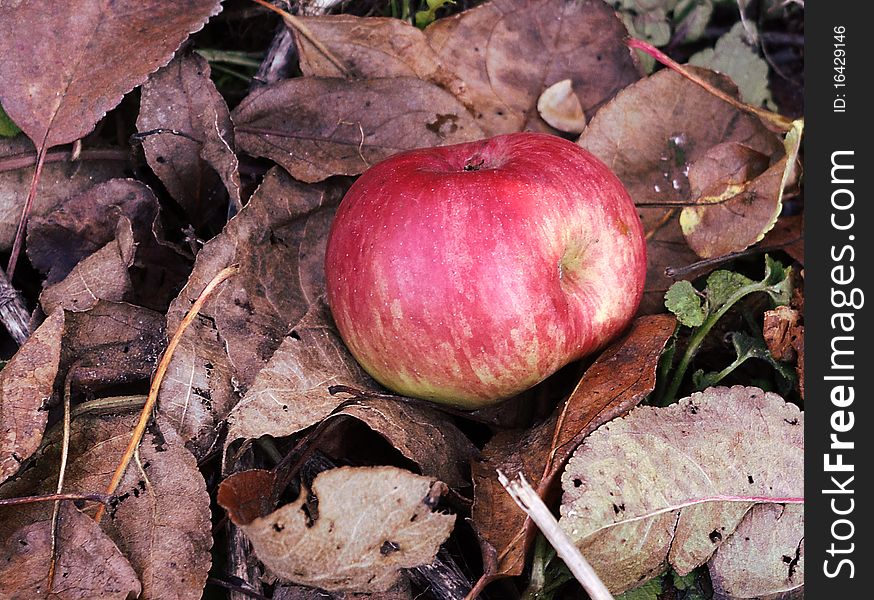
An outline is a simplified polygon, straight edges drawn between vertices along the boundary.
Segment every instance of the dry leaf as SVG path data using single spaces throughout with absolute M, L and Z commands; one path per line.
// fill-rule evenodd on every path
M 738 142 L 768 157 L 781 150 L 780 140 L 756 119 L 734 108 L 672 70 L 665 69 L 625 88 L 593 117 L 578 143 L 604 161 L 622 180 L 636 204 L 656 207 L 641 207 L 640 212 L 648 238 L 648 274 L 641 312 L 662 312 L 663 295 L 672 282 L 663 272 L 666 266 L 683 266 L 697 260 L 697 256 L 688 246 L 678 225 L 679 204 L 690 201 L 689 168 L 715 145 L 725 142 Z M 736 90 L 728 79 L 706 70 L 689 67 L 717 87 L 736 94 Z
M 61 202 L 82 192 L 96 184 L 117 177 L 122 177 L 125 163 L 115 160 L 83 160 L 71 162 L 67 159 L 68 153 L 50 153 L 42 172 L 39 190 L 31 211 L 32 217 L 51 214 Z M 0 138 L 0 249 L 7 250 L 11 247 L 32 178 L 36 152 L 32 143 L 22 136 L 11 139 Z M 19 166 L 31 163 L 28 167 Z
M 803 414 L 774 393 L 738 386 L 731 388 L 709 388 L 666 408 L 642 407 L 604 426 L 587 438 L 572 457 L 562 478 L 561 524 L 612 591 L 622 592 L 661 572 L 668 563 L 681 575 L 708 561 L 725 540 L 729 539 L 756 503 L 797 503 L 803 496 Z M 759 549 L 759 561 L 774 562 L 765 547 Z M 795 547 L 803 537 L 803 529 L 795 530 Z
M 210 565 L 211 534 L 209 500 L 205 482 L 192 455 L 185 449 L 182 441 L 172 428 L 159 420 L 151 425 L 139 447 L 138 459 L 131 462 L 116 492 L 116 496 L 100 525 L 113 541 L 135 570 L 142 584 L 142 600 L 197 600 L 201 597 Z M 69 460 L 66 472 L 65 491 L 91 493 L 105 490 L 128 442 L 137 415 L 121 417 L 79 417 L 72 422 Z M 30 468 L 0 490 L 0 496 L 7 497 L 53 492 L 56 484 L 59 453 L 59 432 L 56 427 L 50 442 Z M 0 507 L 0 523 L 7 521 L 18 526 L 48 519 L 51 512 L 51 503 L 40 503 L 27 510 L 14 507 Z
M 721 545 L 708 565 L 716 600 L 734 600 L 758 598 L 803 599 L 804 541 L 799 535 L 804 526 L 804 507 L 800 505 L 759 504 L 753 507 L 728 540 Z
M 61 340 L 64 323 L 63 311 L 58 311 L 38 327 L 0 371 L 0 483 L 18 471 L 20 464 L 34 453 L 40 444 L 47 421 L 49 401 L 52 397 L 61 354 Z
M 579 100 L 572 87 L 572 80 L 564 79 L 548 87 L 540 96 L 537 102 L 537 110 L 543 120 L 560 131 L 579 134 L 585 129 L 586 119 Z
M 303 186 L 277 168 L 266 174 L 263 182 L 244 209 L 228 223 L 223 232 L 207 243 L 199 253 L 188 283 L 168 311 L 167 328 L 172 334 L 194 300 L 210 279 L 223 268 L 233 264 L 240 265 L 239 273 L 221 286 L 203 308 L 199 317 L 185 333 L 171 363 L 161 389 L 158 411 L 169 419 L 198 456 L 203 456 L 216 440 L 216 426 L 224 420 L 239 398 L 238 393 L 246 392 L 291 331 L 309 311 L 324 289 L 324 250 L 329 225 L 342 191 L 338 186 Z M 274 403 L 274 412 L 282 408 Z
M 227 213 L 227 204 L 220 187 L 224 185 L 234 206 L 240 206 L 240 181 L 237 158 L 234 152 L 234 133 L 227 105 L 210 78 L 210 67 L 206 60 L 197 54 L 186 52 L 152 75 L 143 86 L 137 123 L 137 131 L 170 130 L 150 134 L 142 142 L 148 164 L 196 225 L 201 225 L 217 216 L 223 218 Z
M 525 558 L 535 530 L 497 480 L 495 473 L 499 469 L 510 476 L 522 471 L 543 497 L 554 495 L 557 478 L 570 455 L 583 438 L 600 425 L 626 412 L 642 400 L 655 386 L 656 367 L 665 344 L 674 331 L 676 321 L 668 314 L 637 318 L 627 335 L 610 345 L 586 372 L 570 397 L 549 420 L 525 432 L 511 431 L 499 433 L 484 447 L 482 460 L 472 463 L 474 486 L 473 525 L 480 537 L 487 579 L 521 574 L 525 566 Z
M 237 510 L 238 503 L 255 501 L 238 493 L 229 498 L 223 491 L 229 480 L 223 483 L 219 491 L 219 502 L 248 537 L 259 559 L 275 574 L 293 582 L 334 591 L 378 592 L 387 590 L 397 581 L 400 569 L 430 563 L 454 526 L 455 516 L 433 512 L 445 485 L 394 467 L 343 467 L 321 472 L 313 482 L 311 493 L 318 501 L 318 515 L 310 515 L 304 508 L 307 494 L 302 493 L 299 499 L 268 514 L 245 521 L 256 512 L 250 510 L 244 515 Z M 264 495 L 265 489 L 249 488 L 244 494 Z
M 804 263 L 804 220 L 803 215 L 793 215 L 779 218 L 774 228 L 766 234 L 760 245 L 767 248 L 776 247 L 784 251 L 793 259 L 803 265 Z
M 537 116 L 536 103 L 543 90 L 560 80 L 571 79 L 585 114 L 593 114 L 620 90 L 640 77 L 636 65 L 624 41 L 627 31 L 612 9 L 600 0 L 493 0 L 462 13 L 438 20 L 424 30 L 429 43 L 443 61 L 467 86 L 477 120 L 487 136 L 529 129 L 543 129 L 547 127 Z
M 39 2 L 5 2 L 0 5 L 0 54 L 6 58 L 0 63 L 0 102 L 9 116 L 37 146 L 48 148 L 76 140 L 89 133 L 100 118 L 119 103 L 125 94 L 144 81 L 149 74 L 168 62 L 174 52 L 190 33 L 201 28 L 209 17 L 220 12 L 220 0 L 185 0 L 171 4 L 138 0 L 119 0 L 109 5 L 99 0 L 86 0 L 49 7 Z
M 465 109 L 450 93 L 435 85 L 415 78 L 405 77 L 351 81 L 337 78 L 300 77 L 259 89 L 251 93 L 233 112 L 239 148 L 252 155 L 269 158 L 283 167 L 295 178 L 307 182 L 321 181 L 333 175 L 355 175 L 388 156 L 404 150 L 471 141 L 482 137 L 482 132 Z
M 92 518 L 81 513 L 70 503 L 62 503 L 57 540 L 58 547 L 57 562 L 50 595 L 47 589 L 48 566 L 51 561 L 51 518 L 31 523 L 11 532 L 7 530 L 0 533 L 0 596 L 5 600 L 28 600 L 47 597 L 59 600 L 86 600 L 96 598 L 107 600 L 125 600 L 131 597 L 139 597 L 142 588 L 134 570 L 112 541 L 104 533 Z

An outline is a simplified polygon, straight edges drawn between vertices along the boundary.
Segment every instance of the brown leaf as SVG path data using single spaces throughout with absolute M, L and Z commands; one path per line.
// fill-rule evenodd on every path
M 409 577 L 402 576 L 395 585 L 384 592 L 370 593 L 340 592 L 328 593 L 322 589 L 288 584 L 281 584 L 277 586 L 271 600 L 413 600 L 417 597 L 411 588 Z
M 593 432 L 576 450 L 562 477 L 563 496 L 560 522 L 612 592 L 622 592 L 661 572 L 668 563 L 681 575 L 706 562 L 747 517 L 749 509 L 756 503 L 799 503 L 803 495 L 803 413 L 775 394 L 749 387 L 711 387 L 667 408 L 641 407 Z M 772 545 L 757 548 L 759 559 L 772 564 L 781 559 Z M 795 528 L 793 549 L 804 536 L 800 526 Z M 734 574 L 742 582 L 747 575 L 739 571 Z
M 779 139 L 756 119 L 734 108 L 672 70 L 664 69 L 627 87 L 597 113 L 584 131 L 578 143 L 604 161 L 622 180 L 636 204 L 641 205 L 640 213 L 648 239 L 648 269 L 645 295 L 640 312 L 662 312 L 663 295 L 672 282 L 663 272 L 666 267 L 684 266 L 697 260 L 697 256 L 688 246 L 678 224 L 679 204 L 690 202 L 691 193 L 687 174 L 691 164 L 702 158 L 713 146 L 726 142 L 740 143 L 759 153 L 770 156 L 782 149 Z M 688 67 L 714 85 L 735 95 L 736 89 L 727 78 L 703 69 Z
M 60 600 L 84 600 L 95 598 L 110 600 L 125 600 L 130 597 L 138 597 L 142 589 L 136 574 L 128 561 L 92 518 L 81 513 L 70 503 L 62 503 L 57 540 L 58 549 L 57 561 L 51 593 L 47 589 L 48 566 L 51 560 L 51 519 L 36 521 L 10 532 L 8 521 L 0 534 L 0 593 L 5 600 L 29 600 L 35 598 L 51 597 Z
M 760 245 L 767 248 L 775 247 L 784 251 L 793 259 L 803 265 L 804 263 L 804 219 L 803 215 L 794 215 L 780 218 L 774 228 L 766 234 Z
M 130 464 L 116 492 L 116 499 L 101 522 L 102 529 L 111 538 L 133 567 L 142 583 L 142 600 L 167 600 L 200 599 L 210 565 L 211 537 L 209 499 L 205 482 L 192 455 L 185 449 L 182 441 L 172 428 L 159 420 L 150 426 L 139 448 L 139 459 Z M 79 417 L 72 422 L 69 460 L 66 471 L 65 491 L 89 493 L 105 490 L 130 437 L 137 415 L 129 416 Z M 60 433 L 57 428 L 36 462 L 18 478 L 0 489 L 0 496 L 8 497 L 54 491 L 57 479 Z M 32 522 L 48 519 L 52 505 L 43 503 L 28 510 L 25 518 Z M 0 521 L 23 518 L 20 509 L 3 507 L 0 511 Z
M 535 529 L 497 480 L 495 473 L 498 468 L 510 477 L 522 471 L 544 498 L 555 496 L 557 479 L 571 453 L 588 434 L 602 424 L 628 411 L 654 389 L 658 360 L 667 341 L 674 332 L 675 320 L 666 314 L 638 318 L 624 337 L 610 345 L 588 369 L 567 401 L 545 422 L 525 432 L 509 431 L 497 434 L 484 448 L 482 460 L 472 463 L 474 486 L 473 525 L 479 535 L 485 564 L 486 580 L 521 574 L 525 566 L 525 560 Z
M 118 104 L 125 94 L 144 81 L 149 74 L 169 61 L 173 53 L 191 32 L 200 29 L 209 17 L 220 12 L 219 0 L 186 0 L 172 4 L 131 0 L 121 0 L 109 6 L 97 0 L 55 5 L 50 11 L 42 3 L 22 2 L 0 4 L 0 55 L 5 57 L 0 66 L 0 102 L 9 116 L 37 146 L 47 148 L 77 140 L 89 132 L 103 115 Z
M 684 207 L 680 214 L 680 224 L 689 246 L 703 259 L 740 251 L 761 240 L 776 222 L 782 207 L 780 191 L 781 180 L 786 162 L 784 158 L 768 168 L 768 157 L 741 144 L 730 142 L 714 146 L 701 158 L 690 164 L 688 175 L 692 197 L 697 205 Z
M 140 133 L 159 129 L 180 132 L 189 137 L 165 131 L 151 134 L 142 142 L 148 164 L 164 184 L 168 191 L 181 205 L 196 225 L 202 224 L 218 213 L 222 217 L 226 212 L 226 201 L 219 187 L 223 184 L 229 195 L 233 205 L 240 206 L 240 181 L 237 158 L 234 152 L 233 127 L 227 105 L 210 78 L 210 67 L 206 60 L 194 53 L 184 53 L 152 75 L 143 86 L 137 123 L 137 128 Z
M 0 371 L 0 483 L 18 471 L 21 463 L 35 452 L 40 444 L 47 421 L 49 401 L 52 397 L 61 354 L 61 339 L 64 323 L 63 311 L 58 311 L 37 328 Z
M 358 80 L 300 77 L 255 90 L 233 112 L 239 147 L 251 155 L 268 158 L 279 164 L 297 179 L 308 182 L 321 181 L 333 175 L 354 175 L 362 172 L 369 166 L 401 150 L 444 145 L 474 140 L 482 137 L 482 132 L 464 108 L 451 94 L 431 83 L 410 77 Z
M 466 466 L 477 451 L 475 447 L 444 413 L 421 405 L 386 399 L 372 398 L 345 407 L 333 414 L 349 416 L 364 423 L 371 429 L 384 437 L 404 456 L 418 465 L 423 475 L 433 477 L 455 488 L 467 486 L 469 479 L 466 473 Z
M 329 15 L 325 16 L 298 17 L 317 40 L 342 62 L 345 72 L 339 68 L 308 40 L 296 30 L 292 29 L 300 57 L 300 68 L 304 75 L 315 77 L 343 77 L 349 75 L 359 78 L 378 78 L 413 77 L 436 84 L 453 94 L 466 106 L 472 105 L 465 84 L 457 76 L 444 66 L 439 55 L 432 49 L 422 31 L 408 22 L 394 18 L 370 17 L 358 17 L 350 15 Z
M 395 467 L 342 467 L 321 472 L 313 482 L 311 493 L 318 501 L 318 515 L 311 515 L 303 509 L 308 494 L 302 493 L 297 501 L 283 506 L 268 515 L 246 522 L 235 520 L 240 516 L 233 506 L 225 503 L 226 499 L 220 488 L 219 501 L 250 540 L 259 559 L 278 576 L 293 582 L 335 591 L 381 592 L 389 589 L 397 581 L 400 569 L 430 563 L 454 526 L 455 516 L 432 512 L 446 485 Z M 234 501 L 255 501 L 235 495 Z M 250 493 L 260 495 L 257 489 L 249 488 Z
M 547 128 L 536 112 L 537 99 L 548 86 L 565 79 L 571 79 L 585 114 L 593 114 L 620 90 L 639 78 L 636 64 L 624 42 L 627 31 L 612 9 L 600 0 L 494 0 L 453 16 L 437 20 L 424 31 L 435 53 L 467 84 L 469 95 L 473 98 L 477 120 L 486 135 Z
M 328 228 L 342 191 L 336 186 L 303 186 L 278 168 L 266 174 L 263 182 L 244 209 L 228 223 L 223 232 L 207 243 L 199 253 L 188 283 L 168 310 L 167 330 L 172 334 L 193 301 L 211 278 L 223 268 L 232 264 L 240 265 L 239 274 L 224 283 L 201 311 L 199 317 L 185 333 L 170 365 L 161 389 L 158 410 L 169 419 L 198 456 L 203 456 L 216 439 L 215 426 L 224 420 L 242 392 L 248 390 L 289 333 L 301 321 L 324 290 L 323 260 Z
M 31 211 L 32 217 L 51 214 L 61 201 L 78 194 L 98 183 L 123 175 L 124 162 L 109 160 L 84 160 L 72 162 L 66 159 L 69 153 L 50 153 L 43 170 L 39 190 Z M 11 247 L 32 178 L 36 152 L 32 143 L 22 136 L 10 139 L 0 138 L 0 249 L 7 250 Z M 20 166 L 30 162 L 31 166 Z

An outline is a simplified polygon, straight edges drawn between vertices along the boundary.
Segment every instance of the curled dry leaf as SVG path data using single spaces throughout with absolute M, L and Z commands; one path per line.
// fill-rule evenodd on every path
M 52 559 L 52 532 L 51 519 L 36 521 L 10 532 L 7 527 L 0 527 L 0 592 L 5 600 L 27 600 L 46 597 L 61 600 L 84 600 L 90 598 L 99 598 L 107 600 L 125 600 L 131 597 L 139 597 L 142 587 L 135 572 L 125 557 L 91 517 L 81 513 L 70 503 L 62 503 L 57 538 L 58 554 L 52 587 L 47 586 L 48 566 Z
M 525 567 L 525 560 L 535 529 L 497 480 L 496 469 L 512 476 L 523 472 L 541 496 L 549 498 L 556 495 L 557 478 L 574 449 L 588 434 L 602 424 L 628 411 L 654 389 L 659 358 L 675 327 L 675 319 L 666 314 L 638 318 L 625 336 L 608 347 L 586 372 L 569 398 L 550 419 L 526 432 L 510 431 L 497 434 L 484 448 L 482 460 L 472 463 L 474 487 L 474 503 L 472 511 L 472 523 L 480 538 L 484 560 L 486 582 L 501 576 L 520 575 Z
M 803 416 L 797 407 L 786 403 L 778 395 L 754 388 L 737 386 L 732 388 L 709 388 L 666 408 L 642 407 L 606 425 L 588 437 L 573 455 L 563 476 L 562 525 L 611 590 L 618 593 L 660 573 L 668 563 L 681 575 L 710 560 L 716 550 L 729 542 L 754 505 L 799 503 L 803 497 Z M 782 561 L 782 551 L 774 557 L 775 544 L 757 548 L 758 560 L 771 564 Z M 795 529 L 793 549 L 803 540 L 803 529 Z M 722 575 L 744 579 L 741 571 Z M 784 574 L 788 574 L 791 566 L 784 563 Z M 797 578 L 803 575 L 793 567 Z
M 761 240 L 767 231 L 773 228 L 781 211 L 781 182 L 786 163 L 785 157 L 767 169 L 768 157 L 742 144 L 729 142 L 714 146 L 689 166 L 688 177 L 695 205 L 684 207 L 680 214 L 680 224 L 689 246 L 702 258 L 709 258 L 742 250 Z
M 307 182 L 321 181 L 333 175 L 356 175 L 371 165 L 399 151 L 471 141 L 482 137 L 482 132 L 463 106 L 447 91 L 431 83 L 410 77 L 358 80 L 300 77 L 262 88 L 252 93 L 235 109 L 233 116 L 240 148 L 252 155 L 271 159 L 284 168 L 295 178 Z
M 117 490 L 115 498 L 100 525 L 130 563 L 142 583 L 142 600 L 196 600 L 201 598 L 211 560 L 210 501 L 205 482 L 193 457 L 173 429 L 159 419 L 151 425 L 139 447 L 139 459 L 130 464 Z M 72 421 L 69 460 L 66 471 L 65 491 L 88 493 L 105 490 L 130 437 L 137 415 L 126 416 L 80 417 Z M 54 492 L 60 451 L 60 428 L 56 428 L 36 461 L 16 479 L 0 489 L 0 498 Z M 51 503 L 39 503 L 25 510 L 17 507 L 0 507 L 0 523 L 11 523 L 17 527 L 50 519 Z M 92 514 L 94 506 L 84 512 Z
M 425 33 L 432 48 L 466 85 L 478 123 L 488 136 L 528 129 L 549 129 L 537 116 L 536 106 L 538 98 L 545 88 L 560 80 L 571 79 L 585 114 L 593 114 L 620 90 L 640 77 L 633 57 L 623 42 L 627 31 L 612 9 L 600 0 L 493 0 L 462 13 L 438 20 L 425 29 Z
M 675 71 L 664 69 L 627 87 L 593 117 L 578 142 L 610 166 L 625 185 L 636 204 L 642 207 L 639 211 L 648 237 L 648 272 L 642 312 L 658 312 L 662 310 L 662 296 L 672 282 L 664 273 L 665 266 L 683 266 L 697 260 L 697 256 L 688 246 L 678 224 L 679 208 L 692 199 L 688 174 L 691 165 L 706 155 L 712 147 L 725 142 L 736 142 L 769 157 L 780 151 L 780 140 L 758 120 L 710 94 Z M 720 89 L 736 95 L 736 89 L 727 78 L 700 68 L 688 67 Z
M 9 116 L 37 146 L 47 148 L 74 141 L 89 133 L 100 118 L 119 103 L 125 94 L 144 81 L 149 74 L 168 62 L 174 52 L 190 33 L 201 28 L 209 17 L 220 12 L 220 0 L 185 0 L 171 4 L 158 1 L 123 0 L 109 4 L 96 0 L 54 5 L 50 11 L 39 2 L 7 2 L 0 5 L 0 55 L 5 57 L 0 66 L 0 102 Z
M 580 134 L 585 128 L 586 122 L 584 113 L 578 97 L 572 87 L 572 80 L 564 79 L 546 88 L 537 101 L 537 110 L 543 120 L 556 129 L 565 132 Z
M 779 218 L 773 229 L 767 233 L 761 243 L 761 246 L 769 248 L 773 247 L 784 251 L 793 259 L 802 265 L 804 264 L 804 220 L 803 215 L 793 215 Z
M 234 206 L 240 207 L 240 181 L 237 158 L 234 151 L 233 127 L 227 105 L 210 78 L 210 67 L 206 60 L 197 54 L 184 53 L 153 74 L 143 86 L 137 123 L 138 132 L 160 131 L 149 135 L 142 141 L 147 163 L 195 223 L 201 225 L 212 217 L 226 215 L 226 202 L 220 186 L 224 186 Z
M 0 482 L 4 481 L 17 472 L 22 462 L 33 454 L 39 447 L 47 421 L 49 401 L 52 397 L 59 366 L 64 319 L 63 311 L 58 311 L 37 328 L 0 371 Z
M 167 313 L 167 330 L 172 334 L 195 298 L 214 275 L 229 265 L 239 264 L 239 273 L 221 286 L 205 305 L 198 318 L 185 333 L 170 364 L 160 392 L 158 410 L 170 420 L 198 456 L 203 456 L 216 439 L 215 426 L 224 420 L 239 398 L 239 392 L 246 392 L 286 337 L 311 309 L 324 290 L 324 250 L 330 221 L 343 191 L 336 186 L 303 186 L 278 168 L 266 174 L 263 182 L 244 209 L 228 223 L 223 232 L 207 243 L 199 253 L 188 282 Z M 280 404 L 273 403 L 274 411 L 281 411 Z
M 123 175 L 124 162 L 116 160 L 88 160 L 68 161 L 69 153 L 58 151 L 49 154 L 43 169 L 39 191 L 32 208 L 31 216 L 51 214 L 61 202 L 82 192 L 96 184 Z M 36 152 L 32 144 L 22 136 L 10 139 L 0 138 L 0 249 L 7 250 L 11 247 L 32 178 Z M 87 149 L 82 156 L 89 155 Z
M 255 514 L 254 509 L 238 510 L 240 504 L 264 507 L 256 498 L 265 493 L 265 487 L 237 487 L 234 494 L 225 494 L 224 489 L 235 476 L 225 481 L 220 488 L 218 500 L 250 540 L 258 558 L 279 577 L 297 583 L 333 591 L 379 592 L 387 590 L 398 580 L 399 570 L 430 563 L 454 526 L 455 516 L 433 512 L 445 485 L 394 467 L 342 467 L 322 472 L 314 480 L 310 494 L 318 500 L 318 515 L 311 515 L 304 508 L 307 494 L 302 493 L 299 499 L 272 512 L 247 520 Z

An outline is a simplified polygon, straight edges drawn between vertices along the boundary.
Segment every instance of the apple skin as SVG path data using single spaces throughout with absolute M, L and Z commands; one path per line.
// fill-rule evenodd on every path
M 555 136 L 536 133 L 515 133 L 470 143 L 402 152 L 364 171 L 342 200 L 328 238 L 325 263 L 328 302 L 340 334 L 353 356 L 373 378 L 397 393 L 467 409 L 489 406 L 526 390 L 569 363 L 595 351 L 624 329 L 637 310 L 643 292 L 646 269 L 646 247 L 640 218 L 626 190 L 609 168 L 578 145 Z

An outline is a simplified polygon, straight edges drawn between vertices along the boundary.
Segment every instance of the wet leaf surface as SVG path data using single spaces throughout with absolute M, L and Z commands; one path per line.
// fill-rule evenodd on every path
M 660 572 L 668 563 L 681 575 L 706 562 L 733 535 L 755 504 L 779 505 L 803 499 L 802 473 L 803 445 L 801 411 L 778 396 L 755 388 L 736 386 L 732 388 L 710 388 L 666 408 L 641 407 L 597 430 L 575 451 L 562 478 L 563 496 L 560 522 L 611 590 L 621 592 Z M 759 559 L 769 564 L 783 559 L 771 547 L 759 547 Z M 803 528 L 796 527 L 793 548 L 803 539 Z M 745 575 L 735 570 L 736 583 L 743 583 Z
M 315 516 L 305 509 L 304 494 L 296 501 L 250 521 L 240 520 L 255 513 L 248 511 L 243 515 L 237 509 L 238 503 L 254 501 L 250 497 L 236 492 L 230 500 L 219 491 L 219 501 L 250 540 L 259 558 L 277 575 L 293 582 L 334 591 L 378 592 L 387 590 L 397 581 L 399 569 L 430 563 L 453 528 L 456 516 L 432 512 L 445 486 L 439 482 L 392 467 L 341 467 L 320 473 L 313 483 L 311 493 L 318 501 L 318 512 Z M 264 490 L 250 487 L 247 492 L 259 496 Z

